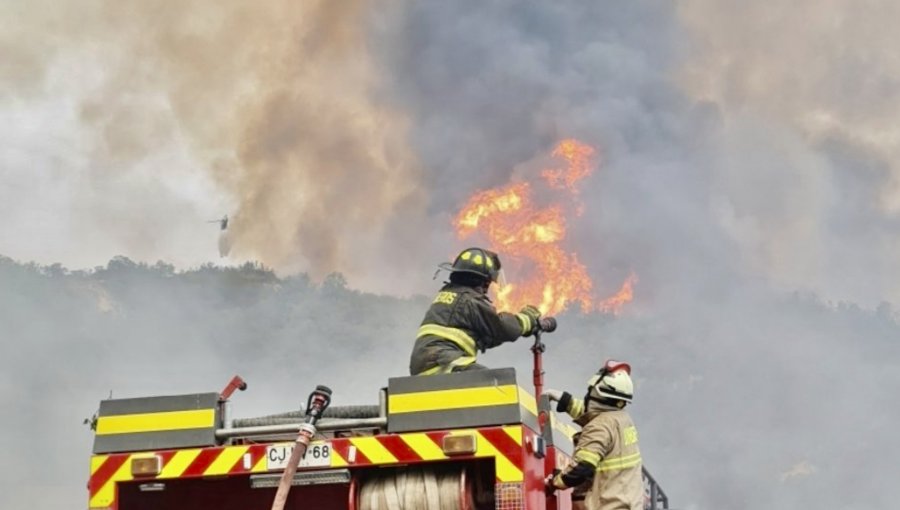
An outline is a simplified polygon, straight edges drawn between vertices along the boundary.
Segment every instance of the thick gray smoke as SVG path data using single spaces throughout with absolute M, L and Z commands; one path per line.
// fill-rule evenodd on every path
M 10 9 L 9 23 L 17 27 L 8 37 L 10 71 L 0 76 L 0 90 L 11 99 L 5 111 L 46 123 L 68 126 L 56 144 L 35 141 L 61 128 L 31 134 L 5 156 L 11 169 L 4 179 L 9 188 L 41 189 L 32 184 L 33 174 L 48 175 L 67 186 L 29 206 L 11 192 L 1 210 L 20 216 L 45 209 L 59 212 L 58 226 L 26 217 L 3 243 L 11 245 L 11 255 L 55 262 L 60 256 L 15 240 L 34 227 L 55 243 L 73 228 L 83 232 L 102 224 L 107 227 L 105 252 L 79 246 L 71 260 L 102 262 L 111 248 L 150 261 L 175 255 L 179 262 L 195 265 L 216 252 L 198 243 L 206 219 L 231 211 L 231 253 L 237 260 L 255 259 L 284 271 L 309 270 L 318 277 L 339 269 L 367 284 L 371 267 L 384 266 L 381 283 L 403 275 L 387 262 L 405 251 L 396 248 L 426 230 L 421 224 L 427 196 L 413 151 L 406 139 L 409 123 L 387 102 L 377 99 L 373 89 L 390 77 L 370 56 L 367 43 L 370 8 L 367 2 L 282 1 L 253 6 L 239 1 L 127 2 L 94 0 L 60 5 L 24 4 Z M 65 191 L 85 187 L 90 197 Z M 58 175 L 60 165 L 77 175 Z M 381 242 L 386 236 L 395 239 L 396 246 Z M 33 33 L 46 37 L 33 45 Z M 84 144 L 75 150 L 63 143 Z M 72 240 L 55 249 L 60 253 Z
M 679 19 L 684 23 L 687 49 L 675 75 L 692 101 L 707 101 L 718 109 L 722 123 L 717 144 L 723 150 L 717 166 L 716 189 L 730 199 L 716 204 L 721 222 L 753 267 L 765 271 L 773 283 L 788 288 L 807 288 L 834 299 L 850 299 L 874 306 L 881 299 L 900 300 L 900 287 L 895 276 L 900 220 L 900 141 L 895 120 L 900 112 L 900 69 L 892 49 L 899 41 L 894 22 L 899 10 L 895 2 L 871 2 L 862 7 L 841 1 L 811 2 L 772 5 L 692 0 L 679 3 Z
M 141 260 L 204 261 L 199 235 L 183 223 L 218 218 L 224 206 L 236 210 L 234 248 L 285 270 L 309 269 L 315 282 L 334 269 L 345 271 L 352 286 L 389 292 L 432 291 L 427 265 L 455 251 L 447 220 L 474 190 L 506 183 L 519 164 L 546 153 L 561 138 L 576 137 L 599 149 L 602 167 L 583 185 L 584 215 L 571 221 L 570 242 L 605 293 L 634 271 L 639 277 L 635 303 L 619 317 L 568 315 L 548 345 L 548 384 L 577 391 L 607 355 L 634 363 L 639 395 L 634 407 L 645 459 L 679 508 L 890 508 L 899 447 L 893 436 L 900 355 L 896 138 L 893 125 L 900 72 L 889 50 L 900 41 L 888 21 L 896 6 L 880 0 L 857 10 L 836 2 L 752 6 L 691 0 L 684 2 L 400 2 L 330 11 L 318 3 L 247 10 L 236 4 L 189 2 L 170 12 L 142 4 L 126 8 L 6 9 L 26 22 L 37 41 L 6 32 L 2 131 L 13 143 L 2 151 L 0 252 L 19 258 L 93 265 L 120 251 Z M 367 403 L 388 376 L 405 372 L 407 350 L 426 299 L 405 300 L 355 293 L 330 276 L 319 290 L 302 278 L 280 279 L 265 271 L 204 269 L 177 275 L 168 267 L 140 268 L 119 260 L 97 273 L 49 276 L 6 260 L 0 275 L 3 409 L 17 409 L 1 450 L 18 463 L 3 476 L 2 505 L 64 506 L 80 500 L 90 436 L 76 424 L 112 388 L 121 396 L 216 389 L 235 371 L 248 376 L 253 397 L 235 403 L 242 415 L 279 410 L 312 383 L 330 383 L 344 402 Z M 517 344 L 487 354 L 487 365 L 516 365 L 527 381 L 528 352 Z M 329 360 L 328 368 L 304 363 L 310 353 Z M 45 457 L 60 456 L 47 484 Z M 209 231 L 206 251 L 215 251 L 215 230 Z

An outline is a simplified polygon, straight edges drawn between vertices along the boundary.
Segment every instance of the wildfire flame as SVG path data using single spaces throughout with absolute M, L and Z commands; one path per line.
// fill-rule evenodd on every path
M 597 309 L 609 313 L 617 314 L 621 312 L 622 307 L 633 299 L 633 287 L 638 281 L 637 275 L 632 272 L 625 281 L 620 289 L 616 294 L 601 301 L 597 305 Z
M 574 194 L 578 194 L 577 182 L 590 175 L 593 170 L 593 162 L 595 150 L 589 146 L 572 139 L 568 139 L 559 143 L 553 152 L 553 156 L 564 159 L 569 166 L 565 169 L 548 169 L 543 171 L 541 175 L 545 178 L 551 187 L 558 189 L 566 189 Z
M 500 253 L 506 267 L 514 267 L 517 281 L 498 287 L 496 297 L 497 307 L 502 310 L 516 310 L 527 304 L 535 304 L 544 314 L 556 314 L 577 303 L 583 312 L 598 311 L 616 314 L 633 298 L 633 286 L 638 281 L 634 274 L 630 275 L 616 295 L 598 301 L 593 294 L 593 283 L 576 254 L 565 251 L 561 245 L 566 235 L 566 203 L 576 203 L 575 214 L 580 214 L 581 206 L 571 199 L 578 196 L 578 183 L 593 172 L 596 165 L 595 149 L 572 138 L 560 142 L 552 153 L 553 158 L 564 164 L 562 168 L 545 169 L 541 174 L 548 188 L 565 192 L 569 200 L 541 207 L 535 203 L 532 184 L 528 182 L 514 182 L 502 187 L 481 191 L 473 195 L 459 212 L 454 222 L 458 237 L 463 239 L 477 234 L 485 238 L 490 247 Z

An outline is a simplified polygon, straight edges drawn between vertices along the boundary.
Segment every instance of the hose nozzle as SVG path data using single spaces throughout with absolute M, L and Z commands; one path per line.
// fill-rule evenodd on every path
M 327 408 L 330 403 L 332 393 L 331 389 L 326 386 L 318 385 L 314 391 L 309 396 L 306 411 L 306 415 L 317 419 Z
M 546 317 L 539 319 L 538 324 L 540 330 L 547 333 L 555 331 L 557 327 L 557 320 L 553 317 Z

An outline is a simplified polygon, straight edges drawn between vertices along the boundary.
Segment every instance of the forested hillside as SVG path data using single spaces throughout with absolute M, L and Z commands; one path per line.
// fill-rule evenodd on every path
M 400 298 L 356 292 L 337 273 L 316 284 L 304 275 L 281 277 L 256 264 L 230 268 L 209 265 L 182 272 L 162 263 L 150 266 L 119 257 L 91 271 L 77 271 L 0 259 L 0 381 L 0 405 L 4 411 L 0 448 L 5 458 L 25 460 L 0 466 L 0 481 L 16 490 L 0 490 L 0 507 L 11 508 L 38 499 L 45 508 L 77 507 L 83 492 L 92 433 L 83 424 L 102 398 L 219 390 L 235 372 L 249 380 L 249 390 L 234 397 L 235 414 L 244 417 L 295 408 L 314 384 L 330 384 L 339 403 L 373 403 L 388 377 L 405 374 L 410 346 L 429 297 Z M 691 508 L 732 507 L 734 501 L 747 501 L 747 507 L 798 508 L 814 493 L 819 507 L 842 508 L 886 507 L 897 450 L 893 426 L 898 416 L 895 400 L 900 384 L 900 330 L 896 314 L 887 303 L 876 310 L 819 302 L 814 296 L 743 294 L 721 298 L 713 309 L 673 302 L 650 309 L 638 306 L 620 316 L 570 314 L 560 318 L 560 330 L 547 338 L 547 385 L 577 392 L 605 357 L 627 358 L 635 367 L 637 398 L 633 407 L 647 463 L 678 505 L 681 494 L 692 494 Z M 530 356 L 525 340 L 481 356 L 491 366 L 517 366 L 523 386 L 530 384 Z M 844 491 L 847 464 L 858 466 L 853 492 Z M 54 490 L 36 490 L 48 479 L 53 480 Z

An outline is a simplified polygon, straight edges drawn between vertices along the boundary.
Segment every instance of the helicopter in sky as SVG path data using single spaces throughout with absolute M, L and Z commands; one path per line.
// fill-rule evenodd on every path
M 227 230 L 229 221 L 228 215 L 226 213 L 221 219 L 211 220 L 207 221 L 207 223 L 218 223 L 220 226 L 220 230 L 224 231 Z
M 220 257 L 226 257 L 230 251 L 231 244 L 228 232 L 227 231 L 229 223 L 228 215 L 226 214 L 220 219 L 207 221 L 207 223 L 218 223 L 220 228 L 220 232 L 218 244 L 219 253 Z

